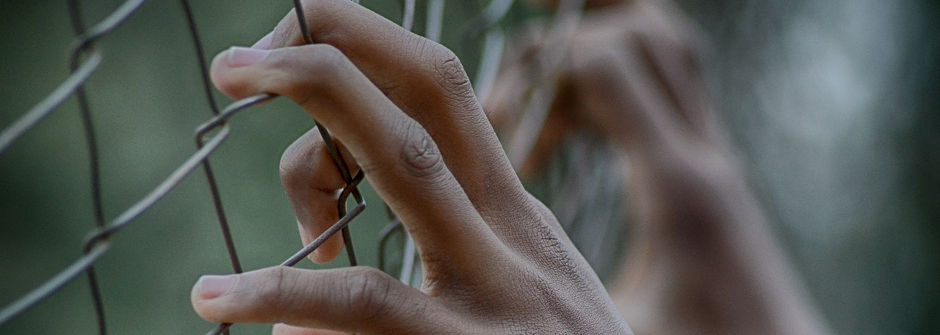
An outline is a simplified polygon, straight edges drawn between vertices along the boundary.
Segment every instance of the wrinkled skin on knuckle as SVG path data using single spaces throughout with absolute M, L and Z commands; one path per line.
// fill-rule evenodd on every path
M 405 170 L 410 176 L 423 179 L 435 180 L 445 172 L 446 168 L 439 150 L 436 144 L 428 133 L 421 125 L 416 122 L 411 121 L 406 123 L 402 130 L 403 134 L 399 157 Z
M 475 109 L 478 104 L 475 96 L 468 76 L 462 64 L 457 56 L 450 50 L 442 46 L 438 45 L 434 48 L 433 55 L 433 75 L 436 83 L 443 95 L 444 100 L 448 105 L 465 109 Z
M 393 279 L 386 274 L 374 268 L 362 267 L 354 267 L 345 272 L 344 280 L 347 294 L 346 299 L 343 306 L 346 306 L 346 312 L 359 315 L 358 319 L 363 322 L 367 322 L 374 319 L 382 314 L 390 304 L 388 300 L 390 296 L 390 284 Z
M 257 290 L 255 293 L 258 308 L 274 311 L 282 311 L 290 303 L 290 299 L 299 297 L 291 292 L 285 292 L 290 286 L 290 281 L 295 280 L 286 268 L 278 266 L 265 271 L 261 279 L 264 284 L 258 286 Z
M 482 116 L 482 109 L 476 99 L 469 78 L 460 61 L 452 51 L 439 43 L 415 35 L 405 39 L 410 45 L 412 58 L 423 60 L 415 70 L 413 80 L 405 81 L 408 85 L 395 89 L 394 95 L 400 95 L 405 92 L 408 98 L 404 102 L 406 109 L 421 111 L 444 108 L 445 110 L 461 112 L 472 111 L 479 111 Z M 416 118 L 420 121 L 426 121 L 424 113 L 414 113 Z M 458 117 L 461 115 L 452 115 Z

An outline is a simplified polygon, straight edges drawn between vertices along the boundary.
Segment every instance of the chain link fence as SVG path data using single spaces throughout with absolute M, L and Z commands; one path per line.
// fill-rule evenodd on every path
M 52 115 L 71 99 L 76 98 L 87 150 L 91 200 L 94 216 L 94 228 L 84 240 L 81 256 L 53 276 L 36 285 L 32 290 L 9 303 L 0 310 L 0 327 L 59 292 L 81 276 L 85 276 L 90 292 L 98 333 L 107 334 L 108 327 L 102 290 L 107 288 L 96 273 L 96 264 L 110 252 L 123 252 L 114 248 L 119 233 L 177 189 L 185 179 L 201 168 L 206 180 L 216 218 L 233 273 L 241 273 L 243 268 L 222 199 L 221 191 L 210 160 L 234 130 L 231 121 L 237 116 L 252 111 L 253 107 L 277 99 L 274 95 L 266 94 L 238 100 L 222 108 L 216 100 L 209 79 L 205 51 L 194 13 L 188 0 L 179 0 L 181 10 L 176 14 L 184 17 L 199 66 L 201 81 L 211 118 L 195 130 L 196 150 L 144 196 L 111 219 L 106 216 L 102 180 L 108 177 L 101 169 L 102 152 L 92 106 L 88 97 L 95 94 L 87 89 L 87 83 L 98 71 L 106 58 L 119 57 L 98 46 L 101 39 L 116 33 L 144 7 L 146 0 L 126 0 L 104 18 L 91 24 L 84 20 L 81 0 L 67 0 L 69 21 L 75 36 L 69 58 L 70 72 L 67 78 L 42 100 L 3 129 L 0 135 L 0 155 Z M 477 49 L 480 56 L 474 86 L 481 99 L 487 95 L 497 72 L 505 40 L 501 23 L 515 3 L 511 0 L 493 0 L 486 3 L 462 4 L 465 8 L 478 8 L 479 14 L 462 23 L 462 42 L 460 48 Z M 286 266 L 294 266 L 335 234 L 342 234 L 349 266 L 358 264 L 349 225 L 365 211 L 366 201 L 359 187 L 364 177 L 361 171 L 354 176 L 340 154 L 327 129 L 314 121 L 326 145 L 333 161 L 346 183 L 339 197 L 337 208 L 340 219 L 316 239 L 279 264 Z M 414 244 L 392 212 L 388 210 L 389 222 L 379 235 L 379 267 L 389 273 L 398 268 L 402 282 L 420 285 L 420 274 Z M 415 25 L 417 13 L 425 13 L 424 35 L 431 40 L 440 41 L 444 23 L 445 0 L 406 0 L 400 2 L 402 26 L 410 31 Z M 535 140 L 525 138 L 537 136 L 554 91 L 551 78 L 545 78 L 535 86 L 531 107 L 525 114 L 530 119 L 523 136 L 513 136 L 523 151 Z M 570 0 L 563 2 L 553 25 L 555 35 L 569 34 L 577 23 L 583 2 Z M 306 43 L 313 43 L 308 31 L 301 0 L 294 0 L 292 4 Z M 557 67 L 561 60 L 562 52 L 548 50 L 539 64 L 544 67 Z M 231 324 L 220 324 L 208 333 L 213 334 L 227 333 Z M 400 260 L 398 264 L 388 264 L 389 254 Z M 391 245 L 396 235 L 403 246 Z M 350 196 L 354 203 L 347 205 Z

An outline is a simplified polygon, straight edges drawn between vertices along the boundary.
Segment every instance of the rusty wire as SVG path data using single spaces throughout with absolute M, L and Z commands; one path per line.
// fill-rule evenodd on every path
M 185 160 L 167 177 L 141 199 L 109 221 L 104 217 L 97 141 L 92 115 L 84 85 L 102 63 L 103 55 L 95 46 L 95 42 L 111 33 L 135 14 L 147 0 L 127 0 L 102 20 L 88 27 L 83 22 L 79 0 L 66 0 L 76 38 L 70 57 L 70 74 L 57 88 L 0 133 L 0 154 L 55 111 L 72 96 L 77 98 L 87 146 L 89 151 L 90 183 L 96 226 L 83 245 L 82 255 L 51 278 L 0 310 L 0 325 L 4 324 L 58 291 L 84 272 L 88 278 L 99 334 L 107 334 L 103 300 L 94 269 L 94 264 L 110 250 L 110 238 L 134 221 L 177 187 L 184 179 L 201 165 L 206 177 L 217 219 L 234 274 L 243 271 L 232 237 L 219 189 L 208 158 L 229 136 L 231 130 L 228 123 L 235 115 L 262 103 L 275 99 L 276 95 L 264 94 L 236 101 L 221 109 L 214 98 L 209 80 L 205 55 L 192 11 L 188 0 L 180 0 L 198 60 L 203 87 L 212 118 L 195 131 L 196 151 Z M 356 265 L 356 260 L 348 225 L 364 211 L 366 205 L 358 186 L 364 177 L 362 170 L 353 176 L 328 130 L 315 120 L 315 125 L 323 138 L 332 160 L 346 183 L 338 199 L 337 208 L 340 219 L 310 243 L 279 264 L 292 267 L 336 234 L 342 234 L 350 265 Z M 505 42 L 502 30 L 498 25 L 513 4 L 514 0 L 491 0 L 480 15 L 472 21 L 466 30 L 464 42 L 484 35 L 483 57 L 478 68 L 475 87 L 484 97 L 491 87 Z M 400 279 L 413 286 L 420 283 L 414 265 L 417 260 L 416 248 L 400 221 L 388 210 L 390 222 L 381 233 L 379 243 L 379 268 L 386 270 L 385 251 L 390 236 L 401 233 L 405 241 Z M 444 0 L 427 0 L 425 36 L 439 42 L 443 24 Z M 558 15 L 559 22 L 564 23 L 557 34 L 564 35 L 577 20 L 577 15 L 571 15 L 583 0 L 569 0 L 564 3 L 569 7 Z M 413 27 L 416 10 L 416 0 L 402 0 L 402 26 L 410 31 Z M 301 1 L 293 0 L 294 9 L 305 43 L 314 43 L 310 36 Z M 231 324 L 220 324 L 208 334 L 227 333 Z M 558 66 L 557 53 L 548 53 L 547 67 Z M 347 211 L 347 200 L 351 195 L 355 201 L 354 207 Z M 536 119 L 540 113 L 536 105 Z

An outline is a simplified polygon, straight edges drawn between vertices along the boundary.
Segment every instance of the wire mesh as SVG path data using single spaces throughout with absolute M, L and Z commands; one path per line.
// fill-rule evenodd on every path
M 84 85 L 98 69 L 105 55 L 95 47 L 97 41 L 118 29 L 140 9 L 146 0 L 127 0 L 99 22 L 87 27 L 81 15 L 81 1 L 67 0 L 71 24 L 76 37 L 70 54 L 70 74 L 59 86 L 0 133 L 0 155 L 72 97 L 77 98 L 86 144 L 89 151 L 90 185 L 96 225 L 83 245 L 82 255 L 55 275 L 0 310 L 0 326 L 6 323 L 60 290 L 83 273 L 87 276 L 99 333 L 105 335 L 108 331 L 101 291 L 94 269 L 95 264 L 111 249 L 111 238 L 176 189 L 181 182 L 201 166 L 206 177 L 218 223 L 234 273 L 243 272 L 224 208 L 221 193 L 210 163 L 210 158 L 229 136 L 231 119 L 255 106 L 275 99 L 276 95 L 264 94 L 236 101 L 221 109 L 213 96 L 204 50 L 189 1 L 179 0 L 199 63 L 201 82 L 212 118 L 195 130 L 196 150 L 146 195 L 112 219 L 105 218 L 101 193 L 101 181 L 98 146 L 93 116 Z M 337 210 L 340 219 L 314 240 L 279 264 L 292 267 L 338 233 L 342 235 L 350 265 L 356 265 L 356 257 L 348 227 L 365 209 L 366 203 L 358 187 L 364 177 L 361 171 L 354 175 L 342 157 L 328 130 L 315 122 L 332 160 L 346 183 L 338 199 Z M 514 0 L 491 0 L 479 15 L 471 20 L 464 32 L 463 43 L 483 37 L 482 55 L 474 86 L 481 99 L 489 92 L 496 75 L 505 41 L 503 30 L 499 25 L 514 4 Z M 388 271 L 386 252 L 392 236 L 400 234 L 404 241 L 400 277 L 404 283 L 420 285 L 420 268 L 414 243 L 392 211 L 388 209 L 389 221 L 379 240 L 379 268 Z M 444 0 L 427 0 L 425 36 L 439 42 L 443 30 Z M 567 34 L 577 22 L 583 0 L 563 1 L 556 19 L 557 34 Z M 413 30 L 418 5 L 416 0 L 405 0 L 401 2 L 403 28 Z M 314 43 L 308 31 L 302 1 L 293 0 L 293 6 L 305 43 Z M 545 100 L 551 100 L 551 85 L 541 85 L 549 88 L 538 88 L 533 109 L 537 119 L 541 109 L 546 109 Z M 557 67 L 562 53 L 556 50 L 546 54 L 546 67 Z M 208 334 L 227 333 L 231 324 L 220 324 Z M 527 128 L 536 129 L 519 132 L 530 136 L 542 126 L 537 120 Z M 351 209 L 347 208 L 347 201 L 351 195 L 355 204 Z

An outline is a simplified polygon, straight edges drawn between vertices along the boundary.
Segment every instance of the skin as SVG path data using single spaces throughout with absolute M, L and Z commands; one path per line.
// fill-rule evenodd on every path
M 616 5 L 627 2 L 622 0 L 584 0 L 584 4 L 585 8 L 589 9 L 593 9 Z M 563 0 L 526 0 L 526 3 L 533 6 L 551 7 L 554 8 L 558 6 Z
M 737 162 L 708 96 L 695 37 L 678 12 L 667 1 L 624 1 L 587 15 L 576 33 L 566 41 L 567 61 L 560 70 L 562 81 L 539 141 L 523 166 L 524 172 L 538 169 L 564 135 L 576 128 L 592 130 L 617 146 L 624 160 L 631 217 L 627 254 L 607 286 L 614 301 L 637 334 L 824 334 L 828 332 L 772 235 L 768 221 L 746 181 L 746 173 Z M 511 57 L 486 106 L 497 127 L 510 125 L 523 105 L 526 87 L 532 86 L 529 56 L 549 42 L 536 30 L 524 39 L 530 43 Z
M 254 50 L 234 49 L 219 54 L 213 61 L 211 73 L 215 85 L 234 100 L 266 92 L 289 97 L 329 129 L 343 145 L 349 158 L 394 211 L 414 238 L 422 260 L 423 288 L 413 289 L 374 268 L 362 267 L 317 271 L 275 267 L 230 276 L 204 276 L 193 288 L 191 298 L 195 311 L 209 322 L 282 323 L 274 328 L 274 334 L 312 334 L 324 329 L 361 333 L 562 333 L 596 334 L 631 333 L 599 280 L 569 240 L 550 211 L 522 188 L 473 92 L 459 60 L 446 48 L 405 30 L 366 9 L 345 0 L 305 0 L 306 18 L 316 44 L 303 46 L 293 13 L 288 13 L 267 40 L 259 43 Z M 298 217 L 302 239 L 308 241 L 335 221 L 335 200 L 343 183 L 315 132 L 308 132 L 284 154 L 281 175 Z M 338 256 L 339 239 L 313 257 L 322 263 Z

